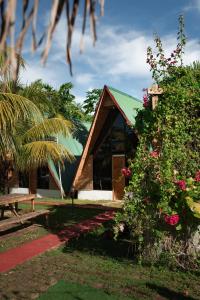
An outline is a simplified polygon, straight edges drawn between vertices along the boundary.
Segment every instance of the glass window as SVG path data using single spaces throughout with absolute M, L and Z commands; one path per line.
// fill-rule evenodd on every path
M 48 167 L 42 167 L 38 169 L 37 174 L 37 188 L 42 189 L 49 189 L 49 171 Z
M 29 175 L 28 173 L 24 173 L 20 172 L 18 173 L 19 181 L 19 187 L 25 188 L 29 188 Z
M 93 181 L 94 189 L 101 190 L 112 190 L 112 155 L 117 154 L 125 154 L 126 162 L 129 158 L 134 156 L 135 151 L 137 143 L 137 138 L 133 131 L 131 127 L 127 125 L 122 115 L 116 108 L 110 111 L 97 140 L 92 151 L 93 157 L 94 158 L 93 165 Z

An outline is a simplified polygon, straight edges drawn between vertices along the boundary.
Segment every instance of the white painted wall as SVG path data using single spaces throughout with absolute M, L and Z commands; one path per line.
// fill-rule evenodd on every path
M 88 191 L 84 190 L 80 190 L 79 192 L 78 190 L 78 199 L 83 200 L 112 200 L 113 198 L 113 193 L 112 191 L 98 190 L 92 190 Z
M 29 194 L 29 189 L 28 188 L 16 187 L 12 187 L 14 188 L 10 188 L 10 194 Z
M 36 196 L 36 197 L 40 198 L 47 197 L 52 198 L 50 197 L 55 198 L 60 198 L 61 196 L 60 191 L 58 190 L 41 189 L 40 189 L 37 189 Z M 10 188 L 10 194 L 15 194 L 13 193 L 20 194 L 29 194 L 29 189 L 27 188 L 23 188 L 20 187 L 16 188 Z

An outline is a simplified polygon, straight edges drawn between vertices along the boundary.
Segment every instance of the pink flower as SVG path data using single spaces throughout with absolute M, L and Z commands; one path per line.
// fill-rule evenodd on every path
M 159 152 L 155 150 L 150 152 L 150 156 L 154 158 L 158 158 L 159 156 Z
M 175 182 L 180 189 L 184 191 L 186 190 L 186 184 L 185 180 L 179 180 Z
M 180 218 L 178 214 L 172 214 L 174 215 L 169 216 L 171 215 L 165 215 L 164 218 L 165 222 L 170 225 L 175 225 L 179 222 Z
M 148 96 L 145 94 L 143 97 L 143 107 L 146 107 L 144 108 L 148 107 L 149 103 L 148 102 Z
M 195 181 L 200 182 L 200 170 L 198 170 L 195 175 Z
M 130 177 L 131 175 L 131 170 L 129 168 L 125 167 L 121 169 L 121 172 L 124 177 Z

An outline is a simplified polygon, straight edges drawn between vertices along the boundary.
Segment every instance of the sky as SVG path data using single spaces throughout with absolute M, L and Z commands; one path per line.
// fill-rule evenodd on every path
M 149 67 L 146 63 L 146 50 L 148 46 L 154 46 L 154 34 L 159 35 L 164 45 L 164 48 L 168 54 L 176 48 L 177 40 L 178 18 L 180 14 L 184 14 L 187 43 L 184 58 L 184 63 L 189 64 L 196 60 L 200 60 L 200 37 L 199 33 L 200 15 L 200 0 L 142 0 L 138 1 L 130 0 L 105 0 L 105 12 L 103 17 L 97 17 L 97 41 L 94 48 L 88 18 L 87 22 L 87 28 L 84 40 L 84 51 L 80 55 L 81 26 L 82 18 L 81 14 L 82 8 L 81 6 L 72 41 L 73 78 L 70 76 L 69 69 L 66 63 L 66 20 L 64 14 L 58 25 L 52 41 L 52 47 L 45 67 L 41 65 L 40 58 L 42 48 L 38 49 L 37 53 L 32 55 L 31 50 L 30 35 L 26 40 L 23 55 L 27 63 L 26 70 L 20 74 L 22 83 L 27 84 L 37 79 L 41 79 L 55 88 L 66 82 L 72 82 L 74 86 L 72 93 L 76 96 L 76 101 L 82 103 L 85 99 L 87 91 L 96 88 L 103 88 L 104 85 L 112 86 L 139 99 L 142 99 L 142 89 L 151 85 L 153 83 Z M 48 20 L 49 12 L 51 1 L 41 0 L 40 2 L 41 13 L 39 17 L 37 31 L 40 36 Z

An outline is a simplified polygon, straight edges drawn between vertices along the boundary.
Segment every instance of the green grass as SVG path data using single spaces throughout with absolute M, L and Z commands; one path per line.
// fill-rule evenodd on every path
M 78 300 L 76 299 L 87 300 L 118 300 L 122 299 L 125 300 L 129 300 L 130 298 L 111 295 L 99 289 L 91 287 L 86 285 L 82 285 L 73 283 L 65 282 L 61 280 L 55 285 L 49 288 L 48 291 L 39 297 L 38 300 Z
M 109 222 L 92 232 L 84 235 L 77 239 L 56 249 L 47 252 L 24 263 L 13 270 L 5 274 L 0 274 L 0 299 L 17 299 L 22 300 L 39 298 L 40 300 L 51 299 L 78 299 L 84 300 L 87 295 L 87 300 L 94 299 L 119 299 L 152 300 L 176 299 L 179 300 L 193 300 L 200 299 L 199 280 L 199 274 L 168 269 L 163 267 L 147 266 L 142 266 L 135 263 L 134 258 L 134 252 L 130 244 L 126 240 L 117 241 L 113 240 L 110 234 L 110 230 L 113 222 Z
M 138 265 L 134 260 L 134 250 L 131 244 L 126 240 L 115 241 L 112 237 L 112 221 L 110 221 L 91 232 L 82 236 L 78 239 L 71 240 L 69 243 L 58 248 L 44 253 L 28 261 L 5 274 L 0 274 L 0 300 L 12 299 L 23 300 L 39 298 L 41 300 L 50 299 L 82 299 L 106 299 L 110 300 L 119 299 L 152 300 L 169 300 L 173 299 L 182 300 L 195 300 L 200 299 L 199 278 L 200 274 L 196 273 L 185 272 L 178 270 L 171 270 L 165 267 L 145 266 Z M 68 206 L 52 207 L 52 225 L 63 226 L 64 223 L 70 225 L 99 213 L 100 210 L 79 208 L 72 208 Z M 6 244 L 10 242 L 7 239 Z
M 98 205 L 120 208 L 122 207 L 122 203 L 121 201 L 117 201 L 101 200 L 84 200 L 74 199 L 73 202 L 76 205 L 89 205 L 87 204 L 94 205 Z M 71 205 L 72 203 L 72 199 L 68 198 L 63 199 L 59 198 L 37 198 L 36 201 L 45 202 L 51 202 L 56 204 L 61 203 L 61 204 L 65 203 Z
M 25 229 L 21 235 L 17 233 L 17 231 L 15 235 L 10 235 L 7 237 L 1 237 L 0 242 L 0 252 L 3 252 L 11 248 L 18 246 L 22 244 L 33 240 L 52 232 L 55 233 L 60 230 L 67 226 L 70 226 L 83 220 L 91 218 L 101 212 L 97 209 L 88 209 L 76 207 L 73 208 L 69 206 L 62 206 L 58 207 L 56 206 L 52 207 L 48 206 L 51 212 L 49 216 L 49 227 L 47 228 L 45 224 L 45 220 L 43 216 L 40 217 L 33 221 L 40 226 L 31 227 L 29 230 L 28 227 L 26 232 Z M 30 211 L 30 207 L 29 203 L 19 203 L 19 213 L 22 214 Z M 47 208 L 47 206 L 40 205 L 36 205 L 34 209 L 38 210 L 43 208 Z

